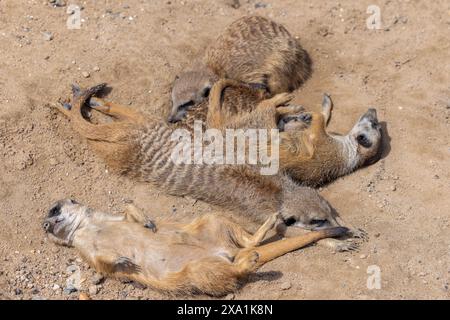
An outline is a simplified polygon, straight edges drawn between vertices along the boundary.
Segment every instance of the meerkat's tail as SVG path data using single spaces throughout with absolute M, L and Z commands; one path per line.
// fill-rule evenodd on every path
M 334 227 L 317 231 L 313 231 L 307 234 L 273 242 L 256 248 L 251 249 L 259 254 L 258 266 L 260 266 L 267 262 L 272 260 L 289 252 L 299 249 L 324 238 L 338 237 L 344 235 L 348 232 L 348 229 L 344 227 Z

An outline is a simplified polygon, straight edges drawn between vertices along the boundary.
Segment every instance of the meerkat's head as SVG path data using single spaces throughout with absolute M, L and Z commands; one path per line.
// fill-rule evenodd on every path
M 85 219 L 89 216 L 91 210 L 87 207 L 69 199 L 66 199 L 55 202 L 49 210 L 46 218 L 43 223 L 43 227 L 51 240 L 59 244 L 64 245 L 71 246 L 74 235 Z
M 204 100 L 208 98 L 210 90 L 215 82 L 215 75 L 206 69 L 205 70 L 184 72 L 175 78 L 171 94 L 172 98 L 172 108 L 169 116 L 168 121 L 172 123 L 182 120 L 185 116 L 188 110 L 192 108 Z
M 310 230 L 316 230 L 339 226 L 340 226 L 335 217 L 335 212 L 327 201 L 315 189 L 299 185 L 285 174 L 282 178 L 282 197 L 281 214 L 286 224 Z
M 366 113 L 362 115 L 358 121 L 348 134 L 348 136 L 353 142 L 353 144 L 357 146 L 357 153 L 359 156 L 360 161 L 359 165 L 367 165 L 376 162 L 379 158 L 382 139 L 381 128 L 377 118 L 377 111 L 371 107 Z

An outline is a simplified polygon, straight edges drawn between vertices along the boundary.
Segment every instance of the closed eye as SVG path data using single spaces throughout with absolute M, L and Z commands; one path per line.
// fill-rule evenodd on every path
M 194 105 L 194 101 L 190 100 L 190 101 L 184 103 L 178 106 L 178 110 L 187 110 Z

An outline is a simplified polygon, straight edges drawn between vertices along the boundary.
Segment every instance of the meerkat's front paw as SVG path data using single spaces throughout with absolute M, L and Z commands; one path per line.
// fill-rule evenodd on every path
M 369 237 L 368 233 L 362 229 L 358 228 L 354 229 L 349 229 L 348 233 L 351 237 L 360 239 L 364 241 L 368 241 Z
M 340 240 L 331 238 L 327 238 L 327 239 L 320 240 L 318 243 L 325 246 L 330 248 L 335 252 L 359 251 L 359 245 L 354 239 Z
M 359 251 L 359 244 L 353 240 L 349 239 L 345 240 L 336 240 L 339 241 L 335 243 L 333 250 L 337 252 Z

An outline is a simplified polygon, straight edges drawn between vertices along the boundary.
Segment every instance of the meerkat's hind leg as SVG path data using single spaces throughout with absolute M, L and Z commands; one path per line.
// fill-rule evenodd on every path
M 130 108 L 113 103 L 97 97 L 91 97 L 89 100 L 89 106 L 93 109 L 105 114 L 116 118 L 120 120 L 129 120 L 139 122 L 143 120 L 143 116 L 139 113 Z
M 324 93 L 322 103 L 322 114 L 324 115 L 325 125 L 326 126 L 327 126 L 331 118 L 332 108 L 333 110 L 333 105 L 332 101 L 330 97 L 327 93 Z

